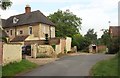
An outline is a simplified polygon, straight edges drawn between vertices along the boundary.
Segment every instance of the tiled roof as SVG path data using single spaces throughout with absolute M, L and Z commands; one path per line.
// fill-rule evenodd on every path
M 27 36 L 17 36 L 13 39 L 9 42 L 21 42 L 25 41 L 25 39 L 30 35 L 25 35 Z
M 6 27 L 21 26 L 22 25 L 30 25 L 36 23 L 40 23 L 47 24 L 53 26 L 55 26 L 55 24 L 48 19 L 45 15 L 38 10 L 36 11 L 34 11 L 29 13 L 25 13 L 13 16 L 12 16 L 7 19 L 6 18 L 6 23 L 4 27 L 3 25 L 3 28 Z M 17 21 L 17 23 L 13 23 L 13 19 L 15 18 L 19 19 Z
M 6 23 L 6 20 L 5 19 L 1 19 L 2 23 L 2 27 L 4 27 Z

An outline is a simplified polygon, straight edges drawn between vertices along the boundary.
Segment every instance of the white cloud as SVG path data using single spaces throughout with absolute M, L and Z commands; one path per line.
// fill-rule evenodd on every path
M 30 4 L 41 3 L 39 4 L 43 3 L 47 3 L 45 4 L 48 5 L 52 3 L 53 3 L 54 6 L 54 3 L 60 3 L 57 5 L 61 5 L 61 7 L 62 8 L 58 8 L 58 9 L 67 10 L 65 9 L 70 9 L 70 11 L 71 11 L 79 17 L 80 17 L 84 20 L 82 20 L 83 25 L 82 23 L 82 29 L 81 33 L 84 34 L 86 33 L 89 28 L 93 28 L 98 32 L 99 38 L 101 34 L 100 30 L 104 28 L 105 29 L 109 28 L 108 20 L 109 21 L 111 21 L 111 25 L 118 25 L 118 10 L 117 12 L 118 5 L 118 1 L 120 1 L 120 0 L 12 0 L 13 4 L 12 7 L 16 7 L 14 6 L 19 5 L 23 4 L 22 5 Z M 18 11 L 13 9 L 14 10 L 7 9 L 9 10 L 4 11 L 0 10 L 0 14 L 2 18 L 6 18 L 12 15 L 21 14 Z M 48 12 L 44 11 L 41 11 L 47 16 L 52 13 L 58 10 L 56 9 L 54 11 L 52 10 Z M 73 5 L 65 6 L 67 7 L 63 6 L 62 5 L 62 3 L 70 3 Z
M 99 30 L 104 29 L 108 29 L 109 27 L 108 21 L 111 21 L 111 24 L 110 25 L 114 26 L 118 25 L 118 13 L 117 9 L 118 5 L 118 0 L 101 0 L 103 1 L 99 0 L 100 1 L 96 0 L 91 0 L 91 3 L 86 5 L 82 4 L 76 4 L 62 8 L 62 10 L 70 9 L 70 11 L 71 11 L 79 17 L 81 17 L 83 19 L 82 22 L 82 29 L 81 33 L 83 34 L 87 34 L 86 33 L 89 28 L 94 28 L 95 30 L 96 32 L 97 30 L 98 36 L 99 38 L 102 34 L 103 33 Z
M 0 9 L 0 12 L 1 18 L 5 19 L 11 16 L 11 15 L 15 15 L 20 13 L 15 10 L 6 10 L 4 11 Z

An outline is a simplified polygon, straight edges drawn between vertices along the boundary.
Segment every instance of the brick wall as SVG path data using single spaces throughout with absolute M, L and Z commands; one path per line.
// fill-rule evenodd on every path
M 103 45 L 99 45 L 97 46 L 98 48 L 98 52 L 103 51 L 105 51 L 107 47 L 108 46 Z

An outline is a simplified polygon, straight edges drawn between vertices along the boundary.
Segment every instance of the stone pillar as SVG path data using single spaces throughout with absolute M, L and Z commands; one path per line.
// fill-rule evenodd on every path
M 33 44 L 32 46 L 31 44 L 31 50 L 32 48 L 31 52 L 32 50 L 31 55 L 34 59 L 35 58 L 36 58 L 37 51 L 38 47 L 37 49 L 37 44 Z
M 74 46 L 74 50 L 76 54 L 77 52 L 77 46 Z

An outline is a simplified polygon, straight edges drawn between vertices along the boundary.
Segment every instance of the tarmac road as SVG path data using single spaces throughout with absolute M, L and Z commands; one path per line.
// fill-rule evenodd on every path
M 115 55 L 101 54 L 91 54 L 85 55 L 84 53 L 84 55 L 68 56 L 66 56 L 58 60 L 51 63 L 47 64 L 43 66 L 41 66 L 27 73 L 21 75 L 24 76 L 89 76 L 89 72 L 93 65 L 97 63 L 98 61 L 110 58 L 114 56 Z

